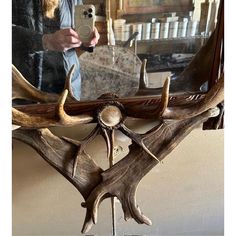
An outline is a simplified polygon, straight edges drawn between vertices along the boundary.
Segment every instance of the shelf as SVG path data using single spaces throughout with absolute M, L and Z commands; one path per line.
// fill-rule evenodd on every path
M 180 38 L 166 39 L 161 39 L 147 40 L 143 40 L 137 41 L 137 54 L 162 54 L 183 53 L 196 53 L 203 45 L 206 41 L 209 38 L 201 36 L 200 36 L 197 36 L 193 37 Z M 121 41 L 116 41 L 118 45 L 122 45 L 125 43 Z

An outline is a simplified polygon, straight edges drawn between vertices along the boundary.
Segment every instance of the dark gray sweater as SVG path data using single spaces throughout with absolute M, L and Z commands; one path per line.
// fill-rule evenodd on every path
M 79 100 L 80 98 L 81 82 L 79 62 L 76 53 L 75 49 L 71 49 L 66 52 L 62 52 L 44 51 L 42 45 L 42 36 L 46 33 L 52 33 L 63 28 L 74 28 L 74 5 L 82 4 L 82 1 L 74 0 L 60 0 L 60 6 L 56 13 L 56 16 L 54 20 L 42 18 L 41 0 L 12 0 L 12 62 L 29 82 L 37 88 L 48 92 L 59 93 L 63 91 L 66 75 L 73 64 L 76 64 L 76 70 L 72 79 L 72 89 L 75 97 Z

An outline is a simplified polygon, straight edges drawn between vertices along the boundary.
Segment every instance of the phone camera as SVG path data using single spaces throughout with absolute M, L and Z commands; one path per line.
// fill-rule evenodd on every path
M 85 11 L 83 13 L 85 16 L 89 14 L 87 13 L 89 12 Z
M 92 8 L 89 8 L 88 11 L 90 13 L 94 12 L 93 11 Z
M 91 18 L 94 16 L 91 14 L 89 14 L 88 17 Z

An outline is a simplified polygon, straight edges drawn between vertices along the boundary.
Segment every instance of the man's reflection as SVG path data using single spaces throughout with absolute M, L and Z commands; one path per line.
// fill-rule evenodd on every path
M 63 91 L 66 75 L 73 64 L 76 64 L 76 69 L 72 79 L 72 91 L 74 96 L 79 100 L 81 91 L 81 84 L 80 67 L 75 48 L 80 47 L 81 43 L 79 36 L 76 31 L 73 30 L 74 22 L 74 5 L 82 4 L 82 0 L 12 0 L 12 21 L 13 25 L 12 30 L 12 62 L 29 82 L 37 88 L 47 92 L 59 93 Z M 87 46 L 94 46 L 98 41 L 99 35 L 95 27 L 93 38 Z

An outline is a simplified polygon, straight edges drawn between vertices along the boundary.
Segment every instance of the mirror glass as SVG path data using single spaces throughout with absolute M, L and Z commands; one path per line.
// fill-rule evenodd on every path
M 56 50 L 47 50 L 47 45 L 42 45 L 42 35 L 54 33 L 61 29 L 74 28 L 75 17 L 80 17 L 75 14 L 74 5 L 80 5 L 82 1 L 70 0 L 53 0 L 54 4 L 60 6 L 50 10 L 54 13 L 54 17 L 45 17 L 45 8 L 50 1 L 20 1 L 12 0 L 12 52 L 13 64 L 32 85 L 41 90 L 51 93 L 62 93 L 66 77 L 72 64 L 76 64 L 76 68 L 71 81 L 72 91 L 77 99 L 81 101 L 95 100 L 103 94 L 113 93 L 120 97 L 126 97 L 150 95 L 159 95 L 164 82 L 167 77 L 171 77 L 171 85 L 170 90 L 171 94 L 180 93 L 199 93 L 207 91 L 207 81 L 194 82 L 198 75 L 192 73 L 200 68 L 192 68 L 186 72 L 185 68 L 191 63 L 196 53 L 207 44 L 216 26 L 219 1 L 211 0 L 180 0 L 176 1 L 168 0 L 121 0 L 117 1 L 111 0 L 83 0 L 84 5 L 91 4 L 95 5 L 95 25 L 100 35 L 100 40 L 92 52 L 85 51 L 78 47 L 72 48 L 63 52 Z M 140 70 L 145 59 L 147 59 L 145 75 L 140 83 Z M 212 57 L 212 49 L 207 50 L 209 55 L 204 60 L 207 68 Z M 24 104 L 17 100 L 15 104 Z M 141 85 L 145 81 L 145 86 Z

